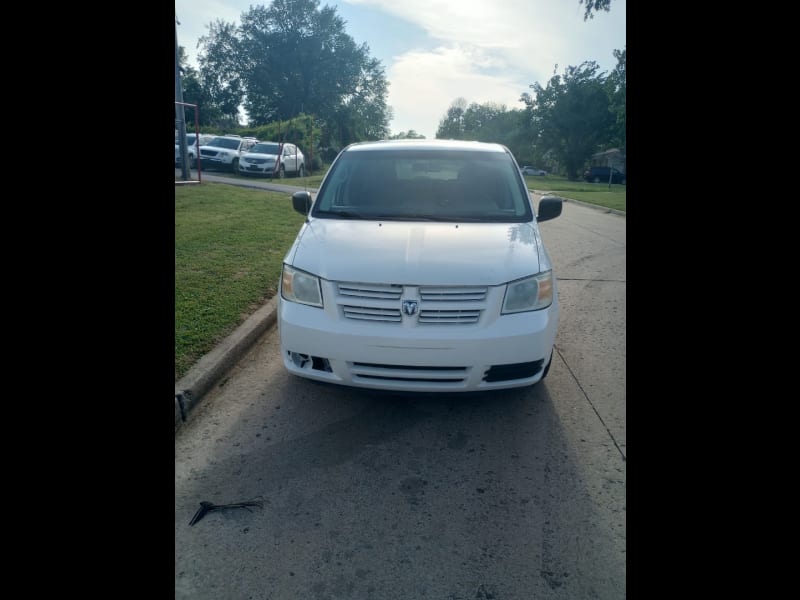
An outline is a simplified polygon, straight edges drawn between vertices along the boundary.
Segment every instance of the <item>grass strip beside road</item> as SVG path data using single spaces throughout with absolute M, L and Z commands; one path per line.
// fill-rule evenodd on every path
M 175 187 L 175 381 L 179 380 L 193 364 L 229 334 L 257 309 L 276 294 L 283 259 L 305 218 L 292 209 L 290 194 L 277 192 L 263 191 L 216 183 L 205 183 L 199 185 Z
M 246 175 L 228 170 L 203 170 L 203 173 L 236 179 L 295 186 L 301 188 L 318 189 L 324 175 L 327 171 L 327 167 L 324 171 L 315 172 L 312 176 L 307 174 L 303 177 L 288 176 L 284 178 L 270 177 L 262 174 L 256 175 L 250 174 Z
M 608 183 L 590 183 L 583 181 L 569 181 L 564 177 L 552 175 L 545 176 L 525 176 L 528 188 L 541 192 L 549 192 L 562 197 L 589 203 L 626 212 L 626 185 L 611 184 L 610 191 Z

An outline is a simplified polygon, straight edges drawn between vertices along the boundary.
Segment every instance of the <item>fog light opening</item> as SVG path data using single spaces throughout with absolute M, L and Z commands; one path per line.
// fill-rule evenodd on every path
M 306 354 L 302 354 L 290 351 L 289 354 L 292 361 L 298 368 L 303 368 L 305 364 L 310 361 L 310 357 Z
M 327 358 L 312 356 L 312 369 L 319 370 L 326 372 L 332 372 L 330 364 Z

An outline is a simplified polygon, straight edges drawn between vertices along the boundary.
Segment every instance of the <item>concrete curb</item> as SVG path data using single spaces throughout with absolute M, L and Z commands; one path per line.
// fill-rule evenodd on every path
M 191 413 L 200 403 L 204 397 L 241 358 L 264 332 L 276 322 L 278 297 L 276 295 L 240 325 L 236 330 L 196 363 L 184 377 L 175 384 L 175 432 L 188 421 Z

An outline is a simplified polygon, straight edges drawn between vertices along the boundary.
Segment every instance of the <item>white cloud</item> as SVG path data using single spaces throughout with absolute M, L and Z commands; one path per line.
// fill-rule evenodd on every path
M 367 35 L 357 43 L 365 42 L 372 48 L 387 45 L 374 43 L 396 35 L 391 48 L 402 48 L 390 56 L 372 55 L 382 61 L 390 84 L 388 100 L 394 111 L 394 119 L 390 125 L 393 133 L 413 129 L 429 138 L 434 136 L 440 119 L 455 98 L 462 96 L 469 102 L 506 104 L 507 108 L 519 108 L 518 98 L 534 82 L 547 83 L 557 63 L 560 74 L 565 67 L 591 60 L 598 62 L 603 70 L 610 71 L 616 64 L 612 51 L 626 46 L 626 0 L 613 0 L 610 13 L 600 12 L 592 20 L 583 21 L 584 5 L 574 0 L 322 0 L 319 5 L 337 6 L 348 11 L 347 31 L 356 26 Z M 191 62 L 195 63 L 197 39 L 207 33 L 206 24 L 218 20 L 240 23 L 241 14 L 253 4 L 269 4 L 271 0 L 176 0 L 176 14 L 182 25 L 178 27 L 178 40 L 185 48 Z M 425 31 L 427 38 L 416 36 L 414 45 L 404 36 L 398 36 L 393 27 L 401 20 Z M 378 19 L 378 15 L 388 15 L 391 19 Z
M 453 45 L 424 52 L 410 52 L 397 57 L 386 75 L 390 81 L 388 103 L 394 108 L 396 115 L 391 127 L 394 132 L 406 131 L 412 129 L 430 139 L 434 138 L 440 120 L 454 99 L 464 97 L 468 102 L 505 104 L 508 109 L 522 107 L 518 102 L 521 91 L 518 83 L 511 78 L 479 72 L 480 68 L 492 66 L 496 60 L 473 48 Z
M 391 83 L 388 100 L 396 115 L 391 125 L 393 133 L 412 128 L 430 138 L 434 136 L 440 119 L 455 98 L 462 96 L 469 102 L 498 102 L 512 109 L 521 107 L 518 98 L 536 81 L 544 84 L 551 76 L 557 63 L 559 73 L 568 65 L 576 65 L 588 60 L 596 60 L 607 71 L 615 65 L 611 50 L 625 46 L 625 2 L 618 0 L 611 5 L 616 17 L 611 28 L 604 12 L 589 21 L 583 21 L 584 7 L 575 0 L 505 0 L 501 3 L 472 0 L 343 0 L 348 4 L 378 9 L 419 27 L 440 44 L 434 50 L 417 48 L 391 58 L 387 67 L 387 76 Z

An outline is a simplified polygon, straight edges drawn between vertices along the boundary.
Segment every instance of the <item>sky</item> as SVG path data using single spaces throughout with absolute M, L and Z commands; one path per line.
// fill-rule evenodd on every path
M 626 44 L 626 0 L 611 0 L 610 11 L 596 13 L 593 19 L 583 20 L 585 6 L 574 0 L 321 0 L 319 6 L 331 5 L 345 22 L 345 30 L 357 44 L 367 43 L 370 56 L 382 61 L 389 86 L 387 102 L 394 112 L 389 125 L 392 135 L 412 129 L 430 139 L 434 139 L 439 122 L 455 99 L 462 97 L 469 103 L 495 103 L 505 105 L 507 110 L 525 107 L 519 98 L 535 82 L 545 85 L 555 71 L 561 75 L 567 66 L 576 66 L 585 61 L 596 61 L 608 73 L 617 65 L 612 51 L 624 49 Z M 178 43 L 184 47 L 190 63 L 197 68 L 197 40 L 208 33 L 208 24 L 219 19 L 239 24 L 241 15 L 253 5 L 270 5 L 270 0 L 175 0 Z

